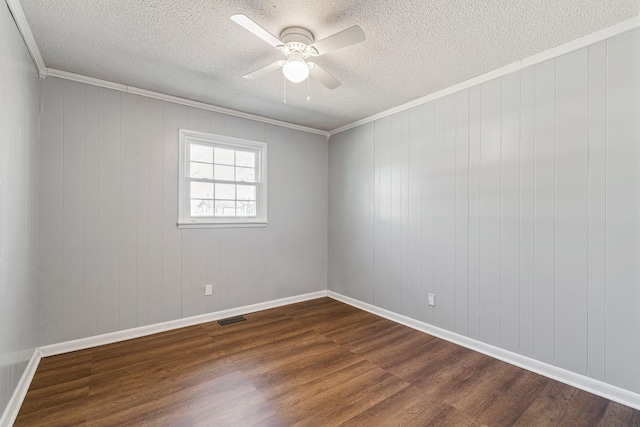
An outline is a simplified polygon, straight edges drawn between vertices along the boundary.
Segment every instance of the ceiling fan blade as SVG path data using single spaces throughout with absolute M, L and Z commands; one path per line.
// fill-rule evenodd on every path
M 334 77 L 319 66 L 317 64 L 309 62 L 309 72 L 311 76 L 319 81 L 323 84 L 330 89 L 334 89 L 340 86 L 341 82 Z
M 280 68 L 284 65 L 285 61 L 280 60 L 273 63 L 260 68 L 243 76 L 244 78 L 249 79 L 257 79 L 262 77 Z
M 258 37 L 275 47 L 282 46 L 283 44 L 281 41 L 248 17 L 242 14 L 236 14 L 231 16 L 232 20 L 246 29 Z
M 366 37 L 363 31 L 359 26 L 356 25 L 318 41 L 310 46 L 318 52 L 318 56 L 364 41 Z

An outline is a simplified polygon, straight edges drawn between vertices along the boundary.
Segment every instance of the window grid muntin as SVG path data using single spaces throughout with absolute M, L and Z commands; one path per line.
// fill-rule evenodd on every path
M 260 174 L 259 168 L 260 164 L 260 151 L 256 149 L 246 148 L 230 147 L 225 144 L 194 142 L 188 142 L 188 158 L 186 176 L 187 184 L 188 202 L 186 207 L 189 217 L 194 217 L 199 219 L 236 218 L 258 218 Z M 191 198 L 191 182 L 213 183 L 213 199 Z M 194 145 L 202 147 L 212 147 L 212 163 L 196 160 L 192 160 L 191 150 Z M 203 164 L 212 166 L 213 179 L 197 177 L 191 177 L 191 163 Z M 213 204 L 213 215 L 194 215 L 192 209 L 192 203 L 194 200 L 203 201 L 211 201 Z M 216 184 L 223 184 L 234 185 L 235 199 L 216 199 Z M 234 202 L 235 208 L 235 215 L 216 215 L 216 202 Z M 215 179 L 215 165 L 233 168 L 234 180 L 229 180 Z M 216 148 L 233 152 L 233 165 L 226 163 L 216 163 Z M 251 200 L 245 199 L 238 199 L 238 185 L 254 187 L 255 199 Z M 241 166 L 237 166 L 237 152 L 253 154 L 253 167 Z M 241 181 L 237 180 L 237 169 L 249 169 L 254 171 L 254 181 Z M 254 210 L 253 215 L 238 215 L 239 205 L 253 203 Z

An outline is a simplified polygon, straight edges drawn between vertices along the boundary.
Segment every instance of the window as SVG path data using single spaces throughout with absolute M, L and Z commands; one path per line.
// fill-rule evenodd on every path
M 179 179 L 179 212 L 178 227 L 183 228 L 212 227 L 254 227 L 267 225 L 266 166 L 267 147 L 264 143 L 180 129 L 180 143 Z

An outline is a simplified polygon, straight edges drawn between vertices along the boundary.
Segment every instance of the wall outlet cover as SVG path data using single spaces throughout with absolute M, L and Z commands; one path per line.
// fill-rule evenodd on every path
M 431 306 L 435 306 L 435 294 L 431 293 L 429 293 L 428 296 L 428 304 Z
M 206 296 L 210 296 L 212 295 L 213 285 L 211 284 L 206 284 L 205 287 L 205 294 Z

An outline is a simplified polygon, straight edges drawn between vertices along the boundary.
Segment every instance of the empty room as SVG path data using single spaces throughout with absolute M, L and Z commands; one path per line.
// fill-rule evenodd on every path
M 5 0 L 0 3 L 0 426 L 640 426 L 640 2 L 636 0 L 341 1 L 157 0 Z

